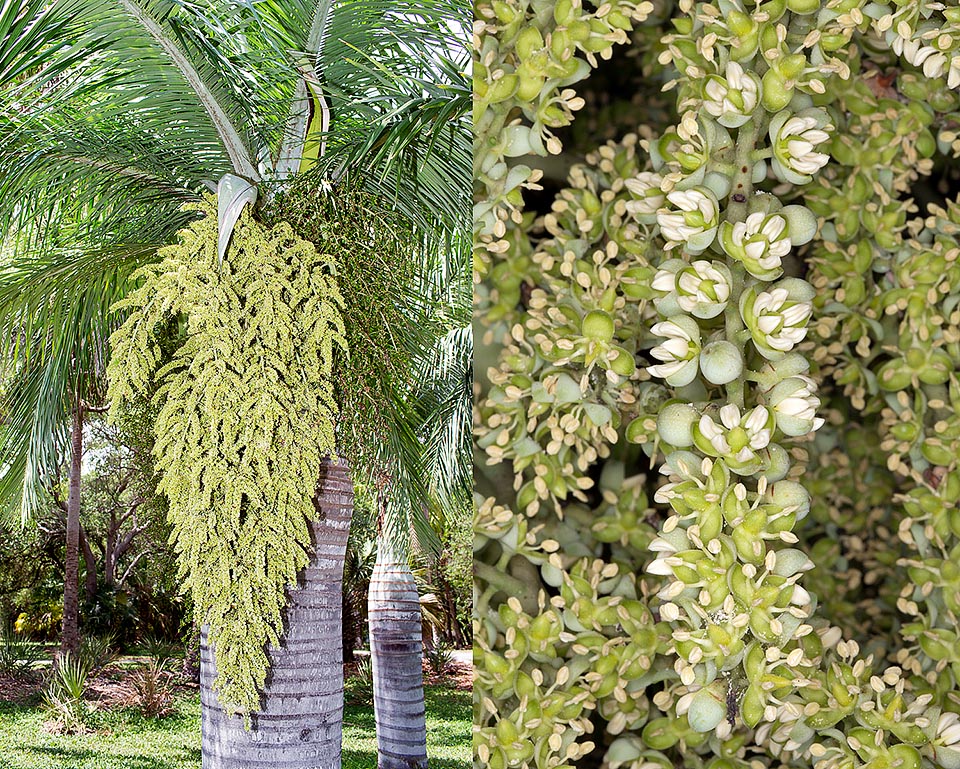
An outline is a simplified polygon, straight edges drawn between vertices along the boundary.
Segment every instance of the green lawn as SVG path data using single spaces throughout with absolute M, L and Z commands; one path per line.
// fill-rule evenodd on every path
M 176 714 L 158 721 L 143 718 L 131 710 L 97 714 L 95 723 L 96 733 L 77 736 L 50 735 L 41 728 L 46 715 L 36 706 L 0 702 L 0 765 L 5 769 L 201 769 L 199 695 L 178 699 Z M 469 692 L 427 687 L 427 738 L 431 769 L 469 769 L 471 758 L 471 698 Z M 345 713 L 343 769 L 373 769 L 376 765 L 376 748 L 372 708 L 348 706 Z
M 429 763 L 430 769 L 470 769 L 472 754 L 472 697 L 469 691 L 457 691 L 427 686 L 425 690 L 427 717 L 426 725 Z M 345 708 L 343 754 L 343 769 L 374 769 L 377 764 L 377 756 L 374 717 L 372 707 L 349 705 Z

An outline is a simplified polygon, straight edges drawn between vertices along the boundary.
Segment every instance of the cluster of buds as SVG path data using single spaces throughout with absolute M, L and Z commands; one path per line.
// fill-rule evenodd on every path
M 539 171 L 511 160 L 526 155 L 559 155 L 563 146 L 554 131 L 570 124 L 574 114 L 585 103 L 570 86 L 583 79 L 598 62 L 596 58 L 610 59 L 615 45 L 627 43 L 634 25 L 647 19 L 655 7 L 649 1 L 617 0 L 591 12 L 578 0 L 524 3 L 513 0 L 482 1 L 477 4 L 473 35 L 475 55 L 473 67 L 474 103 L 475 264 L 481 275 L 491 268 L 492 262 L 509 248 L 507 229 L 522 224 L 523 190 L 538 188 Z
M 487 339 L 504 340 L 478 410 L 477 440 L 494 466 L 512 462 L 514 499 L 503 508 L 486 501 L 478 539 L 478 759 L 489 766 L 628 769 L 697 765 L 716 769 L 801 765 L 822 769 L 960 767 L 960 313 L 960 207 L 951 203 L 917 219 L 910 189 L 932 171 L 935 152 L 960 155 L 956 10 L 943 3 L 794 0 L 683 2 L 669 23 L 652 4 L 636 40 L 653 41 L 649 23 L 662 25 L 661 45 L 640 60 L 676 97 L 678 121 L 606 145 L 574 168 L 548 214 L 523 220 L 519 192 L 507 201 L 481 175 L 478 243 L 494 261 L 479 311 L 493 307 Z M 487 102 L 479 134 L 497 159 L 560 151 L 543 107 L 557 107 L 567 121 L 579 104 L 559 68 L 541 79 L 536 98 L 516 92 L 510 120 L 497 127 Z M 583 33 L 534 3 L 521 57 L 494 79 L 489 59 L 478 71 L 492 85 L 510 73 L 529 78 L 539 52 Z M 494 3 L 482 18 L 481 43 L 491 50 L 509 41 L 506 9 Z M 496 171 L 522 186 L 528 168 L 511 160 Z M 599 6 L 598 19 L 627 6 Z

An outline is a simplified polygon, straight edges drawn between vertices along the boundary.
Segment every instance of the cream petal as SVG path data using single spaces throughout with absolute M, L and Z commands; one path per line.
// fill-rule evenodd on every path
M 734 404 L 727 404 L 721 408 L 719 414 L 721 421 L 727 429 L 732 429 L 740 424 L 740 413 L 738 407 Z

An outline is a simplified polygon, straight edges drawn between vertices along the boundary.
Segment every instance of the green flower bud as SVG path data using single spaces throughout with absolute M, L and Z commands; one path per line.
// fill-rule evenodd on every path
M 740 377 L 743 371 L 743 357 L 740 349 L 730 342 L 723 340 L 719 340 L 708 344 L 702 348 L 700 355 L 700 369 L 705 379 L 715 385 L 723 385 L 736 380 Z
M 772 113 L 778 113 L 789 105 L 793 95 L 793 84 L 788 85 L 787 80 L 778 72 L 771 68 L 766 71 L 762 78 L 762 104 L 766 110 Z
M 740 711 L 741 717 L 745 724 L 752 728 L 756 727 L 763 718 L 764 708 L 764 697 L 759 685 L 753 682 L 747 689 L 741 702 Z
M 591 339 L 608 343 L 612 340 L 614 334 L 615 326 L 613 318 L 606 312 L 598 310 L 590 311 L 583 319 L 582 324 L 582 334 Z
M 793 481 L 781 480 L 768 487 L 768 495 L 771 501 L 778 507 L 782 509 L 794 509 L 796 513 L 796 520 L 801 520 L 808 514 L 811 502 L 809 492 L 800 484 Z
M 787 205 L 779 212 L 787 221 L 787 234 L 791 244 L 797 246 L 810 242 L 816 235 L 818 227 L 817 217 L 804 205 Z
M 719 699 L 710 687 L 701 689 L 694 694 L 687 713 L 688 723 L 693 730 L 700 733 L 712 731 L 722 721 L 726 714 L 726 708 L 723 696 Z
M 685 448 L 693 444 L 692 426 L 699 419 L 700 415 L 694 407 L 687 403 L 673 401 L 669 403 L 662 408 L 657 420 L 657 430 L 659 435 L 667 444 L 680 448 Z
M 767 479 L 768 483 L 775 483 L 785 478 L 790 469 L 791 463 L 789 455 L 783 447 L 776 443 L 772 443 L 768 446 L 767 453 L 767 463 L 761 475 Z

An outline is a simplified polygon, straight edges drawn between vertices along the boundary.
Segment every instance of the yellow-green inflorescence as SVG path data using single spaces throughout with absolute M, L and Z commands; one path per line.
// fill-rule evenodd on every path
M 194 207 L 202 216 L 179 234 L 179 243 L 159 250 L 159 261 L 140 270 L 140 286 L 116 307 L 129 315 L 111 339 L 113 354 L 108 369 L 112 415 L 117 415 L 132 399 L 149 393 L 159 405 L 154 450 L 161 479 L 157 489 L 169 498 L 169 518 L 185 589 L 190 591 L 198 622 L 209 624 L 219 674 L 215 685 L 221 701 L 229 710 L 247 713 L 257 710 L 268 664 L 267 647 L 279 643 L 287 588 L 295 586 L 298 571 L 307 564 L 311 543 L 307 523 L 317 515 L 313 502 L 321 461 L 336 452 L 334 429 L 338 408 L 330 378 L 334 349 L 345 345 L 335 261 L 295 235 L 286 223 L 267 230 L 245 210 L 237 225 L 223 263 L 218 260 L 216 201 L 211 199 Z M 170 361 L 162 362 L 157 334 L 172 322 L 180 322 L 183 342 Z
M 479 386 L 476 439 L 486 455 L 488 492 L 477 500 L 477 658 L 475 747 L 483 766 L 630 769 L 681 766 L 721 769 L 802 766 L 824 769 L 960 768 L 960 202 L 946 200 L 921 217 L 909 193 L 944 160 L 960 154 L 960 10 L 948 3 L 795 0 L 683 2 L 563 7 L 552 14 L 534 4 L 480 3 L 477 31 L 478 71 L 478 302 L 486 327 L 477 356 L 490 366 Z M 675 123 L 655 132 L 647 125 L 586 155 L 543 217 L 523 212 L 521 192 L 539 173 L 505 158 L 562 152 L 539 110 L 557 105 L 567 123 L 582 102 L 557 90 L 588 75 L 568 41 L 614 10 L 638 47 L 654 39 L 663 86 L 676 97 Z M 539 81 L 530 75 L 536 63 L 565 68 Z M 646 477 L 642 454 L 662 478 Z M 630 41 L 608 33 L 610 46 Z

